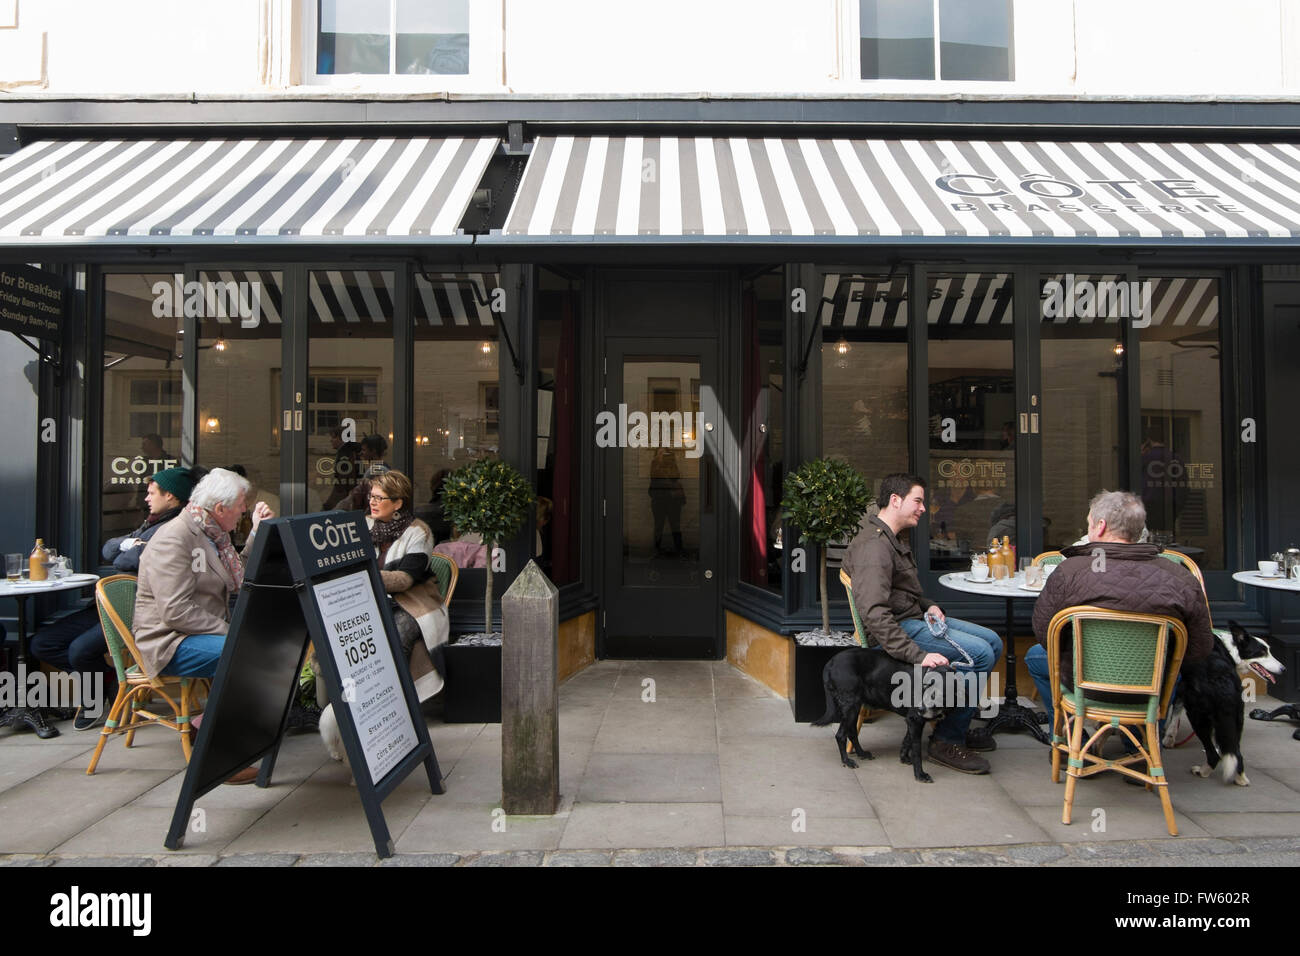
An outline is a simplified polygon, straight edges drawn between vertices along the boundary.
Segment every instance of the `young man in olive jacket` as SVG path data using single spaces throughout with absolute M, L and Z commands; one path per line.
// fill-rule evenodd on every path
M 899 473 L 884 477 L 879 493 L 880 511 L 855 535 L 842 564 L 852 580 L 853 600 L 867 632 L 868 644 L 878 645 L 894 659 L 927 668 L 947 664 L 960 673 L 988 674 L 993 669 L 1002 653 L 1002 640 L 995 632 L 973 623 L 947 618 L 937 604 L 923 594 L 911 549 L 898 535 L 916 526 L 925 510 L 925 481 L 918 476 Z M 975 707 L 953 708 L 935 729 L 928 751 L 932 760 L 961 772 L 977 774 L 989 773 L 988 761 L 973 751 L 993 751 L 997 746 L 985 729 L 969 730 Z M 946 635 L 934 635 L 925 619 L 927 613 L 946 626 Z
M 1214 639 L 1210 614 L 1200 582 L 1182 565 L 1161 557 L 1158 546 L 1138 543 L 1147 519 L 1142 499 L 1129 492 L 1102 492 L 1093 498 L 1089 505 L 1087 542 L 1063 550 L 1064 559 L 1053 571 L 1034 606 L 1033 625 L 1038 642 L 1025 654 L 1025 664 L 1040 693 L 1051 726 L 1053 711 L 1048 660 L 1045 647 L 1050 620 L 1062 609 L 1078 605 L 1092 605 L 1110 609 L 1174 616 L 1187 625 L 1188 641 L 1182 665 L 1183 672 L 1198 666 L 1211 652 Z M 1062 673 L 1068 686 L 1072 665 L 1072 647 L 1065 634 L 1061 644 Z

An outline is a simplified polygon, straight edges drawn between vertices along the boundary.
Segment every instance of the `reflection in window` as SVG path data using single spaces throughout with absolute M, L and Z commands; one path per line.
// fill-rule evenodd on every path
M 180 462 L 182 400 L 181 395 L 181 309 L 173 308 L 176 280 L 172 274 L 113 274 L 104 276 L 105 348 L 101 428 L 103 439 L 101 514 L 101 536 L 103 540 L 133 531 L 145 518 L 144 494 L 151 474 Z M 167 298 L 160 301 L 156 285 Z M 93 548 L 98 563 L 98 545 Z
M 468 0 L 385 0 L 318 0 L 317 73 L 321 75 L 350 74 L 396 74 L 400 75 L 469 74 L 469 19 Z
M 1136 436 L 1140 458 L 1141 492 L 1147 511 L 1147 526 L 1157 544 L 1185 552 L 1206 569 L 1225 569 L 1222 440 L 1219 281 L 1216 277 L 1150 277 L 1150 324 L 1139 331 L 1141 434 Z
M 449 472 L 477 458 L 498 457 L 502 411 L 499 398 L 499 335 L 490 309 L 492 290 L 500 286 L 497 273 L 436 273 L 415 275 L 413 290 L 414 350 L 414 450 L 412 479 L 415 492 L 417 515 L 430 524 L 439 543 L 452 537 L 453 529 L 443 516 L 439 498 L 442 481 Z
M 1012 275 L 1003 273 L 934 273 L 929 276 L 929 488 L 931 568 L 939 571 L 967 566 L 969 553 L 986 548 L 992 538 L 1009 537 L 1013 546 L 1016 542 L 1015 483 L 1015 392 L 1013 340 Z
M 820 318 L 822 329 L 822 455 L 846 461 L 862 474 L 875 495 L 885 474 L 909 471 L 907 315 L 907 276 L 902 274 L 859 274 L 827 273 L 822 278 Z M 827 547 L 827 595 L 844 594 L 837 575 L 847 541 Z
M 1012 23 L 1011 0 L 940 0 L 940 78 L 944 80 L 967 80 L 1004 81 L 1014 79 L 1011 51 L 1012 45 Z
M 577 325 L 580 314 L 582 282 L 542 268 L 539 272 L 538 323 L 537 493 L 538 499 L 535 557 L 556 586 L 580 580 L 580 492 L 581 456 L 577 450 L 579 433 L 580 385 L 577 362 Z
M 784 331 L 785 315 L 781 272 L 774 271 L 745 282 L 742 287 L 742 316 L 745 356 L 741 399 L 744 411 L 742 461 L 744 486 L 743 491 L 740 580 L 774 591 L 781 591 L 781 561 L 784 543 L 778 541 L 782 522 L 780 506 L 784 476 L 783 459 Z

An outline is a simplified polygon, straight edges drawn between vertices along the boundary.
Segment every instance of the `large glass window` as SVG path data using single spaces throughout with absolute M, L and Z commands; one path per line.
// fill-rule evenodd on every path
M 581 517 L 580 497 L 581 457 L 577 450 L 579 437 L 580 383 L 578 364 L 577 326 L 581 310 L 582 281 L 540 268 L 538 306 L 538 344 L 539 366 L 536 450 L 538 503 L 535 559 L 557 586 L 577 581 L 580 575 Z
M 1141 468 L 1141 492 L 1147 511 L 1147 526 L 1157 543 L 1187 553 L 1206 569 L 1225 569 L 1221 394 L 1220 283 L 1216 276 L 1144 277 L 1142 284 L 1150 294 L 1149 324 L 1139 326 L 1141 433 L 1138 437 Z
M 986 548 L 993 538 L 1007 537 L 1016 544 L 1015 479 L 1015 401 L 1013 275 L 1005 273 L 932 273 L 929 277 L 928 315 L 929 333 L 929 488 L 931 568 L 944 571 L 969 565 L 969 553 Z
M 783 412 L 785 337 L 785 313 L 781 272 L 772 271 L 745 282 L 742 287 L 742 320 L 745 362 L 742 374 L 742 401 L 743 413 L 741 543 L 740 580 L 777 592 L 781 589 L 781 549 L 777 547 L 782 522 L 780 506 L 784 476 Z
M 103 490 L 100 503 L 101 535 L 104 540 L 134 530 L 145 518 L 144 494 L 151 474 L 180 463 L 182 398 L 181 371 L 183 291 L 175 276 L 167 273 L 106 274 L 104 281 L 105 342 L 102 417 L 103 455 Z
M 1005 81 L 1015 79 L 1012 58 L 1012 21 L 1011 0 L 859 0 L 860 74 L 862 79 L 945 80 Z
M 317 74 L 377 74 L 386 75 L 469 74 L 469 7 L 468 0 L 318 0 Z
M 844 460 L 860 472 L 875 495 L 885 474 L 909 471 L 909 427 L 907 323 L 908 280 L 905 274 L 836 273 L 823 274 L 820 295 L 822 386 L 822 455 Z M 847 540 L 827 547 L 827 594 L 838 595 L 844 593 L 837 576 Z
M 414 321 L 414 462 L 412 478 L 417 502 L 417 514 L 429 521 L 439 542 L 448 539 L 453 531 L 442 515 L 438 499 L 445 474 L 476 458 L 498 457 L 503 412 L 499 397 L 499 341 L 491 307 L 500 276 L 495 273 L 439 273 L 415 275 L 413 303 Z M 428 503 L 428 512 L 418 509 Z
M 1120 470 L 1126 420 L 1124 401 L 1126 379 L 1123 347 L 1124 325 L 1118 294 L 1124 275 L 1067 273 L 1040 277 L 1042 386 L 1041 425 L 1044 548 L 1051 551 L 1066 547 L 1086 534 L 1087 502 L 1100 490 L 1126 487 L 1128 478 Z M 1067 295 L 1072 303 L 1083 288 L 1091 287 L 1085 309 L 1063 308 Z

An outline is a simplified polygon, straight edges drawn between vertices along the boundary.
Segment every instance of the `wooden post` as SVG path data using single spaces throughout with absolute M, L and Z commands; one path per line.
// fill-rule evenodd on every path
M 507 814 L 555 814 L 559 801 L 557 664 L 558 660 L 558 590 L 531 559 L 502 598 L 502 764 L 503 808 Z

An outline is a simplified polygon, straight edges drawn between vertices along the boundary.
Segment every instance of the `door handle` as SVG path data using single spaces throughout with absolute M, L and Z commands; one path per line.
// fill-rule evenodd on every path
M 292 431 L 292 426 L 291 411 L 286 409 L 283 413 L 283 431 L 286 432 Z
M 1029 418 L 1028 413 L 1021 412 L 1019 415 L 1019 430 L 1021 434 L 1027 434 L 1029 431 Z
M 294 410 L 294 431 L 303 431 L 303 410 Z
M 1030 413 L 1030 430 L 1032 434 L 1039 434 L 1039 413 Z

